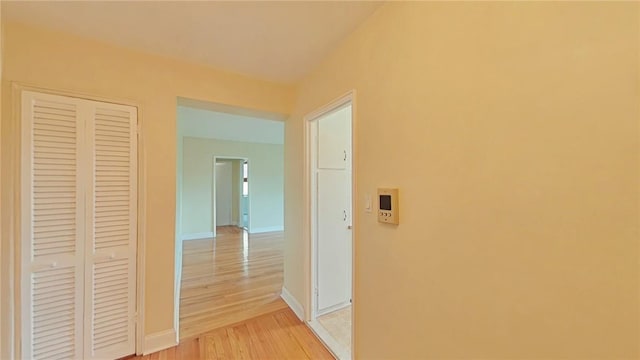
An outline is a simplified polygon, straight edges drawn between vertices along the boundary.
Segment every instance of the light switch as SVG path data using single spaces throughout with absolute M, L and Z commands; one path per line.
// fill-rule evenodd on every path
M 369 194 L 365 194 L 365 212 L 370 213 L 372 212 L 372 206 L 371 195 Z

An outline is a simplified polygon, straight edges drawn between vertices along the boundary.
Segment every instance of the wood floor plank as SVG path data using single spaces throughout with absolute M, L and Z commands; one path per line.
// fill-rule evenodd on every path
M 308 357 L 304 351 L 290 334 L 287 328 L 280 327 L 273 316 L 260 317 L 261 325 L 264 326 L 269 333 L 273 340 L 280 348 L 280 353 L 285 354 L 287 359 L 307 359 Z
M 241 348 L 246 350 L 249 359 L 255 359 L 264 358 L 262 347 L 259 341 L 255 341 L 251 336 L 245 323 L 233 327 L 238 343 L 241 344 Z
M 320 343 L 308 327 L 304 326 L 296 326 L 300 321 L 293 313 L 287 312 L 279 312 L 273 315 L 280 326 L 288 328 L 292 335 L 311 359 L 333 359 L 333 356 L 327 352 L 326 348 Z
M 172 347 L 174 348 L 167 349 L 166 351 L 160 353 L 159 356 L 159 360 L 175 360 L 176 358 L 176 347 Z
M 200 345 L 198 339 L 191 339 L 189 340 L 183 341 L 176 347 L 176 359 L 200 359 Z
M 264 350 L 264 354 L 265 358 L 272 358 L 278 353 L 275 346 L 271 342 L 267 332 L 263 331 L 257 321 L 253 321 L 251 322 L 247 322 L 247 327 L 249 334 L 252 338 L 256 339 L 256 343 L 260 344 L 260 347 Z
M 208 335 L 204 340 L 205 346 L 208 351 L 205 353 L 206 359 L 234 359 L 234 355 L 232 347 L 230 343 L 226 337 L 226 329 L 222 329 L 215 332 L 213 336 L 209 337 Z M 215 346 L 210 346 L 211 341 L 215 342 Z

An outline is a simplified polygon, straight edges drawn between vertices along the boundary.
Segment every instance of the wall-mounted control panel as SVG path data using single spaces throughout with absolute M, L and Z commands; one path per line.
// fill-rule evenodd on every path
M 398 188 L 378 188 L 378 222 L 392 224 L 399 224 L 399 209 Z

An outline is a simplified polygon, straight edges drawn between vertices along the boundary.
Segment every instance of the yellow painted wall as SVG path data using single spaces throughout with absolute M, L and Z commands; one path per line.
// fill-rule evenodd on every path
M 349 90 L 357 90 L 356 110 L 355 297 L 355 351 L 357 359 L 459 358 L 567 358 L 639 358 L 639 131 L 639 34 L 638 3 L 564 2 L 446 2 L 432 3 L 400 2 L 385 4 L 301 83 L 293 118 L 286 124 L 286 215 L 285 286 L 302 304 L 309 304 L 306 279 L 309 257 L 308 224 L 301 210 L 305 208 L 303 116 Z M 400 188 L 401 225 L 395 227 L 377 223 L 374 215 L 363 212 L 365 194 L 374 194 L 378 186 Z
M 14 81 L 54 90 L 62 90 L 114 99 L 125 99 L 139 104 L 142 123 L 143 139 L 145 184 L 143 185 L 146 211 L 144 226 L 146 241 L 145 317 L 146 335 L 173 328 L 175 203 L 176 171 L 176 114 L 177 96 L 191 98 L 275 113 L 288 114 L 293 101 L 294 87 L 266 82 L 193 64 L 146 54 L 77 37 L 7 22 L 5 26 L 3 89 L 3 103 L 12 102 L 10 82 Z M 11 115 L 9 106 L 4 106 L 3 111 L 3 186 L 11 176 L 4 171 L 10 165 L 4 151 L 8 146 L 5 140 L 17 141 L 18 135 L 5 132 L 7 128 L 12 131 L 7 121 Z M 8 215 L 3 220 L 3 239 L 6 235 Z M 3 196 L 3 206 L 9 201 Z

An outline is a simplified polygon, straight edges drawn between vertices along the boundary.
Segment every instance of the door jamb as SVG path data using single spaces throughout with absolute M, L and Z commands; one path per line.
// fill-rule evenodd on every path
M 351 358 L 355 358 L 355 316 L 357 303 L 355 291 L 357 278 L 355 270 L 356 266 L 357 229 L 356 225 L 358 216 L 355 210 L 355 202 L 357 198 L 356 183 L 356 118 L 356 91 L 354 88 L 336 99 L 304 116 L 304 166 L 305 170 L 304 177 L 305 221 L 305 234 L 308 240 L 307 257 L 307 295 L 305 319 L 308 324 L 316 319 L 316 298 L 315 294 L 316 282 L 316 262 L 315 258 L 317 241 L 316 230 L 316 202 L 315 197 L 317 186 L 314 174 L 316 162 L 313 156 L 316 152 L 313 148 L 318 143 L 314 137 L 317 132 L 313 128 L 319 118 L 347 104 L 351 104 L 351 187 L 352 259 L 351 293 L 352 303 L 351 336 L 352 337 Z

